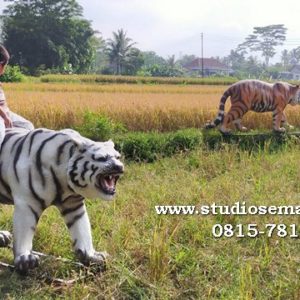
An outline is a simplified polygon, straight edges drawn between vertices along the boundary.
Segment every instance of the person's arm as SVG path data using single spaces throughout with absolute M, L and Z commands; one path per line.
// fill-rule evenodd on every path
M 4 110 L 3 107 L 0 106 L 0 117 L 2 117 L 4 121 L 6 129 L 7 128 L 11 128 L 12 126 L 12 121 L 8 115 Z

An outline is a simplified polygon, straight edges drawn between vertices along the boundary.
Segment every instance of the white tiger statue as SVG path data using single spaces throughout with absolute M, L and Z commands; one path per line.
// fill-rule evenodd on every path
M 36 129 L 32 131 L 14 128 L 7 130 L 0 152 L 0 203 L 9 204 L 14 204 L 13 229 L 13 239 L 14 263 L 17 270 L 22 273 L 38 266 L 39 258 L 32 253 L 32 241 L 38 221 L 42 213 L 47 207 L 54 205 L 58 208 L 70 232 L 75 252 L 84 264 L 96 263 L 103 264 L 106 258 L 106 252 L 96 252 L 93 247 L 90 224 L 83 198 L 102 198 L 106 200 L 111 200 L 115 194 L 117 181 L 124 170 L 123 164 L 120 160 L 120 155 L 114 148 L 113 141 L 101 142 L 95 142 L 81 136 L 78 132 L 68 129 L 57 131 L 45 129 Z M 0 231 L 0 247 L 8 246 L 12 238 L 10 233 L 6 231 Z

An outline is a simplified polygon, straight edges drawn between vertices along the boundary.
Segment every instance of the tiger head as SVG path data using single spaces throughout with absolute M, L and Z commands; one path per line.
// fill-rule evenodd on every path
M 300 104 L 300 89 L 299 85 L 289 85 L 290 89 L 290 95 L 289 104 L 293 106 L 298 105 Z
M 113 196 L 115 195 L 117 182 L 120 176 L 124 171 L 124 166 L 120 160 L 120 153 L 115 150 L 113 141 L 101 142 L 95 142 L 80 136 L 80 139 L 75 138 L 76 144 L 75 150 L 68 164 L 68 184 L 76 193 L 86 198 L 101 198 L 105 200 L 112 200 Z

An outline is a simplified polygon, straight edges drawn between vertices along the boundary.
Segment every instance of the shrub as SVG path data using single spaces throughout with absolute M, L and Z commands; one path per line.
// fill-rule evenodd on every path
M 94 140 L 103 141 L 107 140 L 114 134 L 122 132 L 126 132 L 125 128 L 122 124 L 114 122 L 106 116 L 97 114 L 89 111 L 85 111 L 83 118 L 83 122 L 80 126 L 76 126 L 75 129 L 80 132 L 84 136 Z
M 202 134 L 200 130 L 196 129 L 188 129 L 186 130 L 181 130 L 167 136 L 166 142 L 165 151 L 164 151 L 166 155 L 171 155 L 177 152 L 191 150 L 201 143 L 202 139 Z
M 25 77 L 22 73 L 19 67 L 20 66 L 7 66 L 4 74 L 0 76 L 0 81 L 5 82 L 19 82 L 24 81 Z
M 140 132 L 138 133 L 130 133 L 120 138 L 115 139 L 117 149 L 122 152 L 122 153 L 128 160 L 139 161 L 152 162 L 157 159 L 158 155 L 162 152 L 162 147 L 164 143 L 165 136 L 163 134 L 153 133 L 144 133 Z
M 194 129 L 184 129 L 176 132 L 166 133 L 157 133 L 131 132 L 126 134 L 115 136 L 113 139 L 118 150 L 124 155 L 126 159 L 141 162 L 152 162 L 161 157 L 170 156 L 176 153 L 188 151 L 192 150 L 200 146 L 209 149 L 218 150 L 222 148 L 226 145 L 233 145 L 244 151 L 256 152 L 261 150 L 271 152 L 278 151 L 289 146 L 293 147 L 300 144 L 300 133 L 279 134 L 256 132 L 233 134 L 229 136 L 223 136 L 215 130 L 210 131 Z
M 119 151 L 121 151 L 125 158 L 129 160 L 149 162 L 154 162 L 158 157 L 169 156 L 178 152 L 191 150 L 201 143 L 201 131 L 194 129 L 190 129 L 169 133 L 160 133 L 152 132 L 148 133 L 138 132 L 132 132 L 122 136 L 116 137 L 114 140 Z

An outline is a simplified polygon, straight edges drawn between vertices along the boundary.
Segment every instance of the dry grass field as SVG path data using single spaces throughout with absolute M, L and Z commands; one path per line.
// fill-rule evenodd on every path
M 201 128 L 207 120 L 213 119 L 217 113 L 219 100 L 222 94 L 226 90 L 226 86 L 196 85 L 191 86 L 179 85 L 152 85 L 114 84 L 110 85 L 70 83 L 13 83 L 4 85 L 10 108 L 31 120 L 38 127 L 46 127 L 55 129 L 79 125 L 83 122 L 84 111 L 90 111 L 108 116 L 113 120 L 122 123 L 129 131 L 156 131 L 163 132 L 192 127 Z M 244 124 L 251 129 L 271 128 L 271 114 L 248 113 L 244 118 Z M 287 113 L 290 123 L 300 128 L 300 107 L 293 108 L 289 106 Z

